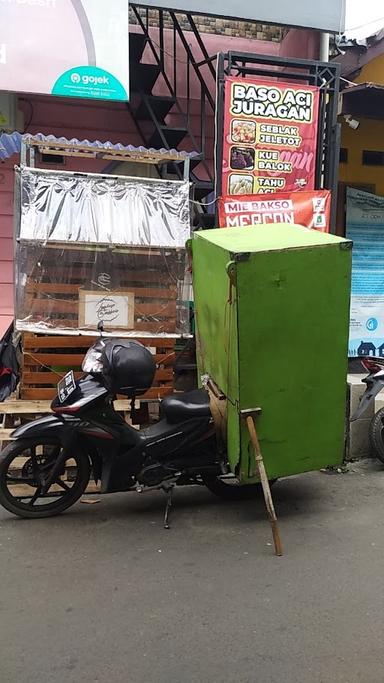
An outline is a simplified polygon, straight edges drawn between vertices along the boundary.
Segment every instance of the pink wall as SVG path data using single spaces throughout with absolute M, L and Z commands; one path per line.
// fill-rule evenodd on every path
M 12 319 L 13 315 L 13 243 L 11 237 L 12 233 L 13 215 L 13 167 L 11 161 L 0 165 L 0 337 Z
M 283 39 L 280 45 L 280 56 L 289 57 L 309 59 L 319 59 L 319 31 L 300 29 L 290 29 Z
M 27 125 L 27 132 L 34 133 L 40 132 L 69 138 L 74 137 L 82 139 L 118 142 L 137 145 L 142 143 L 127 107 L 123 104 L 111 104 L 38 96 L 23 97 L 19 101 L 19 106 L 24 112 Z M 19 158 L 15 156 L 0 165 L 0 338 L 12 319 L 13 311 L 13 165 L 19 163 Z M 313 57 L 314 45 L 312 32 L 300 31 L 291 39 L 287 36 L 281 45 L 270 42 L 205 34 L 203 38 L 209 54 L 231 50 L 276 55 L 280 52 L 288 56 Z M 197 136 L 199 129 L 200 105 L 200 88 L 196 76 L 191 76 L 192 103 L 191 110 L 191 125 Z M 69 170 L 102 171 L 106 165 L 106 161 L 75 160 L 68 157 L 64 169 Z M 208 133 L 207 158 L 208 162 L 212 167 L 213 161 L 214 128 L 212 116 L 208 116 L 206 125 Z M 172 53 L 173 47 L 171 30 L 169 31 L 165 43 L 167 68 L 172 75 L 173 62 Z M 185 91 L 186 76 L 182 69 L 178 69 L 178 88 L 181 99 Z M 207 68 L 205 76 L 207 84 L 214 97 L 215 92 L 213 78 Z M 198 61 L 203 58 L 192 34 L 188 39 L 191 43 Z M 155 94 L 165 93 L 164 86 L 160 78 L 154 89 Z M 173 125 L 178 125 L 178 117 L 171 113 L 168 122 Z M 186 58 L 179 44 L 177 50 L 178 59 L 182 60 Z M 152 61 L 147 47 L 142 61 Z M 188 150 L 192 149 L 192 141 L 185 140 L 184 148 Z M 50 164 L 47 168 L 56 168 Z

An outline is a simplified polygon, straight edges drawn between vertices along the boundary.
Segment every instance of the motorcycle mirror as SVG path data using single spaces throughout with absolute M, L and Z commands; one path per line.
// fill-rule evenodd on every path
M 102 319 L 98 324 L 97 326 L 97 330 L 100 332 L 100 336 L 102 336 L 104 331 L 104 327 Z

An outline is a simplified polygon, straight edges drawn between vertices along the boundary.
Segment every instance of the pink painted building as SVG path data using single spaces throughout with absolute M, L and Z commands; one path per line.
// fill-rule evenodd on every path
M 35 95 L 18 97 L 18 107 L 24 113 L 25 132 L 50 134 L 72 138 L 118 142 L 125 144 L 142 145 L 143 141 L 135 120 L 127 106 L 123 104 L 59 98 Z M 13 199 L 14 165 L 19 163 L 19 157 L 15 155 L 0 164 L 0 338 L 13 318 Z M 226 52 L 230 50 L 280 56 L 293 56 L 301 58 L 318 58 L 318 36 L 316 32 L 296 29 L 288 32 L 280 43 L 271 41 L 212 34 L 201 34 L 208 54 L 213 55 L 221 51 Z M 189 118 L 191 131 L 198 138 L 201 123 L 200 82 L 192 71 L 189 84 Z M 106 161 L 75 160 L 67 157 L 63 169 L 70 170 L 101 172 L 106 168 Z M 208 168 L 213 169 L 214 128 L 213 111 L 206 114 L 206 132 L 207 142 L 205 152 Z M 173 56 L 172 31 L 165 31 L 164 52 L 164 69 L 171 74 L 175 63 Z M 179 67 L 177 81 L 179 103 L 186 105 L 187 83 L 183 71 Z M 211 96 L 215 98 L 215 82 L 207 67 L 203 67 L 202 72 Z M 179 126 L 180 115 L 173 107 L 164 119 L 167 126 Z M 153 85 L 152 95 L 168 94 L 160 77 Z M 197 60 L 201 59 L 201 54 L 195 37 L 191 34 L 188 41 Z M 154 65 L 154 58 L 148 44 L 140 58 L 145 63 Z M 191 138 L 185 137 L 178 147 L 190 151 L 193 147 Z M 178 42 L 176 58 L 182 64 L 184 60 L 182 46 Z M 203 181 L 205 169 L 197 167 L 197 173 Z M 53 164 L 47 165 L 39 162 L 39 167 L 56 168 Z M 132 27 L 133 32 L 138 32 L 137 27 Z

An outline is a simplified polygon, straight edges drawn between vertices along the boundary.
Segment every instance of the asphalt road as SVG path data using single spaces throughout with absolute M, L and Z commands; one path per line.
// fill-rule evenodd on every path
M 370 462 L 351 466 L 350 473 L 335 475 L 314 473 L 278 482 L 274 491 L 286 556 L 274 557 L 270 533 L 261 502 L 221 504 L 205 489 L 189 488 L 176 492 L 172 530 L 162 530 L 163 498 L 159 493 L 113 495 L 93 505 L 78 504 L 73 510 L 51 520 L 20 520 L 0 511 L 0 683 L 339 683 L 384 683 L 383 629 L 384 625 L 384 469 Z

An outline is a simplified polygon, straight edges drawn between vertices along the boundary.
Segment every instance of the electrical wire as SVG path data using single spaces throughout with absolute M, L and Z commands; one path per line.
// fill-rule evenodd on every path
M 200 206 L 205 207 L 215 204 L 217 200 L 217 197 L 215 197 L 212 201 L 208 202 L 198 202 L 200 201 L 189 199 L 190 203 Z
M 25 125 L 24 128 L 23 133 L 24 135 L 27 131 L 32 122 L 34 114 L 34 108 L 32 103 L 30 99 L 24 98 L 20 98 L 20 101 L 27 103 L 30 108 L 30 113 L 28 121 Z
M 343 77 L 340 77 L 340 80 L 350 85 L 354 86 L 361 85 L 361 84 L 351 81 Z

